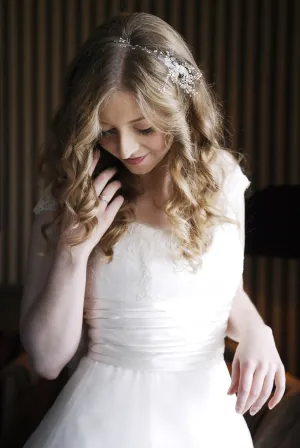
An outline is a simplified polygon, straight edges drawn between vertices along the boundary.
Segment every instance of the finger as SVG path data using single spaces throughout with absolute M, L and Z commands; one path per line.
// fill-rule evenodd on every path
M 265 378 L 268 373 L 268 371 L 266 367 L 260 367 L 257 368 L 254 374 L 253 381 L 249 395 L 248 399 L 245 405 L 244 412 L 247 412 L 250 408 L 257 400 L 262 392 L 263 387 Z
M 238 390 L 239 381 L 240 375 L 240 368 L 238 359 L 234 359 L 232 366 L 231 384 L 227 393 L 229 395 L 235 394 Z
M 109 228 L 115 218 L 116 215 L 122 205 L 124 201 L 124 197 L 120 195 L 119 195 L 108 205 L 105 212 L 105 216 L 106 222 Z
M 113 167 L 106 169 L 97 176 L 94 181 L 94 185 L 96 192 L 97 196 L 99 196 L 102 192 L 111 178 L 116 174 L 117 170 L 117 168 L 116 167 Z
M 106 200 L 101 200 L 103 199 L 99 198 L 102 205 L 105 205 L 105 209 L 115 194 L 117 190 L 121 187 L 121 182 L 117 180 L 114 181 L 108 184 L 100 194 L 100 196 L 105 196 L 105 198 Z M 107 199 L 108 202 L 106 202 Z
M 251 388 L 252 383 L 253 381 L 253 377 L 255 369 L 254 367 L 254 363 L 248 362 L 247 362 L 241 365 L 241 373 L 240 377 L 238 393 L 236 407 L 236 411 L 241 414 L 243 413 L 245 406 L 246 403 L 248 399 Z
M 93 157 L 93 161 L 89 170 L 89 174 L 91 177 L 97 164 L 100 158 L 100 150 L 96 150 L 95 152 L 94 150 Z
M 274 370 L 270 370 L 265 378 L 262 390 L 261 389 L 261 394 L 252 406 L 250 410 L 250 414 L 253 415 L 259 411 L 265 403 L 269 397 L 271 395 L 274 383 Z
M 281 400 L 284 394 L 286 386 L 286 379 L 285 370 L 283 366 L 281 366 L 277 371 L 275 375 L 275 381 L 276 389 L 274 394 L 272 398 L 269 403 L 269 408 L 271 409 L 275 407 Z

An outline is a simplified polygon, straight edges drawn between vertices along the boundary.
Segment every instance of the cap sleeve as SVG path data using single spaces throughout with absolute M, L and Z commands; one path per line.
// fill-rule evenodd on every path
M 244 196 L 245 192 L 250 185 L 250 182 L 248 178 L 242 171 L 241 167 L 240 167 L 236 161 L 231 173 L 228 176 L 226 180 L 226 192 L 228 196 L 231 200 L 235 200 L 239 201 L 240 197 Z
M 55 211 L 57 208 L 57 203 L 55 199 L 52 195 L 49 187 L 42 192 L 42 193 L 39 200 L 33 210 L 33 212 L 37 215 L 41 213 L 43 211 Z
M 244 198 L 245 192 L 250 185 L 250 182 L 248 178 L 243 172 L 240 166 L 237 161 L 233 158 L 229 152 L 223 151 L 222 158 L 223 178 L 222 195 L 222 200 L 227 212 L 226 214 L 230 217 L 235 219 L 239 215 L 239 211 L 241 207 L 244 202 Z

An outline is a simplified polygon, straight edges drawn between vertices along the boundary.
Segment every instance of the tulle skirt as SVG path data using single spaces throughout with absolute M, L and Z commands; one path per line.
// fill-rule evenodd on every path
M 208 368 L 204 364 L 203 369 L 184 371 L 151 371 L 125 368 L 102 363 L 84 355 L 75 371 L 38 427 L 25 444 L 25 448 L 220 448 L 253 448 L 251 437 L 244 418 L 235 411 L 236 396 L 228 396 L 227 391 L 230 384 L 230 377 L 225 361 L 217 363 Z

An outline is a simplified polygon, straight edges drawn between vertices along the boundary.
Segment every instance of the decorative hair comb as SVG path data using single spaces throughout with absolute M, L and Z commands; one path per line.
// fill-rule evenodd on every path
M 151 54 L 157 59 L 164 63 L 168 70 L 168 74 L 164 84 L 168 83 L 169 78 L 174 84 L 176 84 L 187 94 L 191 96 L 198 93 L 197 92 L 194 87 L 195 81 L 202 77 L 202 73 L 189 63 L 184 61 L 185 62 L 180 62 L 174 55 L 173 51 L 169 50 L 165 52 L 157 50 L 152 50 L 146 47 L 138 45 L 132 45 L 129 40 L 121 37 L 113 41 L 120 46 L 124 47 L 128 47 L 132 49 L 139 49 Z M 163 92 L 164 90 L 164 86 L 161 90 Z

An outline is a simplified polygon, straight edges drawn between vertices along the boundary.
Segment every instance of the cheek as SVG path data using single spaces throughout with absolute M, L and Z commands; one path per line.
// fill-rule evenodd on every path
M 157 155 L 158 155 L 165 152 L 167 148 L 164 135 L 157 135 L 159 136 L 154 136 L 152 137 L 150 143 L 149 141 L 148 148 L 152 151 L 150 152 L 157 153 Z
M 99 144 L 107 151 L 113 154 L 116 153 L 117 149 L 117 143 L 115 142 L 111 139 L 99 139 Z

